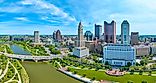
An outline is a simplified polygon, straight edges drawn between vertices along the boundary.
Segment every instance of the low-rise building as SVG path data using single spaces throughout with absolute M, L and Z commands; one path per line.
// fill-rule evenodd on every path
M 151 54 L 156 54 L 156 46 L 151 46 Z
M 86 41 L 85 44 L 85 48 L 86 46 L 89 50 L 89 51 L 93 52 L 95 47 L 94 42 L 92 41 Z
M 124 66 L 128 64 L 128 62 L 132 64 L 130 65 L 134 65 L 135 64 L 135 60 L 136 54 L 135 50 L 131 45 L 123 44 L 108 44 L 104 46 L 103 49 L 103 60 L 105 64 L 107 62 L 111 65 L 120 66 Z
M 52 45 L 53 41 L 53 39 L 49 38 L 45 38 L 43 39 L 43 43 L 45 43 L 47 45 Z
M 150 55 L 150 46 L 140 45 L 138 46 L 134 46 L 134 47 L 136 50 L 136 56 L 146 56 Z

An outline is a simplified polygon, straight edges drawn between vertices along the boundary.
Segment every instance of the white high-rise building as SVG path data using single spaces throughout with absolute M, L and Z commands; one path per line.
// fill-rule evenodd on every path
M 103 47 L 103 60 L 105 64 L 107 62 L 111 65 L 119 66 L 123 66 L 127 65 L 128 62 L 130 62 L 132 66 L 133 65 L 135 64 L 135 60 L 136 54 L 135 49 L 131 46 L 127 44 L 107 44 L 107 45 Z

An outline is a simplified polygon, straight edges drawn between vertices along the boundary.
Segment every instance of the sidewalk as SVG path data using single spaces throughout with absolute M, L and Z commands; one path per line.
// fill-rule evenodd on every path
M 81 81 L 89 83 L 99 83 L 99 81 L 91 81 L 91 79 L 85 77 L 79 76 L 81 75 L 74 74 L 71 72 L 66 71 L 62 69 L 57 69 L 60 71 L 65 74 L 70 76 Z

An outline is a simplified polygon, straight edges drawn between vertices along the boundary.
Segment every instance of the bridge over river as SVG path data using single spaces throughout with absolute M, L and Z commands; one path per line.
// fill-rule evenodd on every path
M 39 60 L 50 60 L 54 58 L 63 58 L 63 55 L 58 55 L 44 56 L 37 56 L 25 55 L 11 54 L 0 52 L 0 54 L 3 54 L 10 58 L 17 59 L 19 59 L 23 61 L 26 60 L 34 60 L 36 62 Z

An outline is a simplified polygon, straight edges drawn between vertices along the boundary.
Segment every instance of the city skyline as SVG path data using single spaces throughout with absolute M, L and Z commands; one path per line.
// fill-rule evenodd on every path
M 113 20 L 115 20 L 117 27 L 116 26 L 117 31 L 117 35 L 121 35 L 121 24 L 123 20 L 127 20 L 130 24 L 130 32 L 139 32 L 140 35 L 146 35 L 155 34 L 154 30 L 156 25 L 155 23 L 155 19 L 156 17 L 155 12 L 156 8 L 152 5 L 156 5 L 156 1 L 148 0 L 122 0 L 118 1 L 112 0 L 105 0 L 105 3 L 101 0 L 93 0 L 89 1 L 83 0 L 81 2 L 74 0 L 67 0 L 69 1 L 60 0 L 59 2 L 55 1 L 45 0 L 24 0 L 20 1 L 18 0 L 12 1 L 0 0 L 0 25 L 1 31 L 0 29 L 0 34 L 33 34 L 33 31 L 37 30 L 40 31 L 40 34 L 51 34 L 56 30 L 60 29 L 63 35 L 73 35 L 77 34 L 77 25 L 79 21 L 83 21 L 82 22 L 84 26 L 84 32 L 88 30 L 90 30 L 93 34 L 94 32 L 94 24 L 102 25 L 102 30 L 103 28 L 103 22 L 105 21 L 110 22 Z

